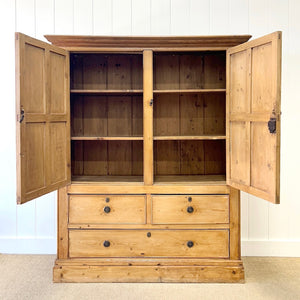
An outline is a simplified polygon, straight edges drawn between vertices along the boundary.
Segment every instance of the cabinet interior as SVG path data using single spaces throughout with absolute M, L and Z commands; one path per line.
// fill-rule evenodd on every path
M 220 180 L 225 180 L 226 159 L 225 154 L 226 77 L 226 58 L 225 51 L 199 51 L 197 52 L 154 52 L 153 57 L 153 169 L 154 182 L 162 182 Z M 148 172 L 143 165 L 143 54 L 87 53 L 70 54 L 71 78 L 71 135 L 72 181 L 100 181 L 143 182 L 143 173 Z

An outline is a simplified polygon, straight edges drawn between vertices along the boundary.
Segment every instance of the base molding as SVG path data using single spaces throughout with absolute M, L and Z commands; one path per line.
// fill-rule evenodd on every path
M 237 260 L 233 261 L 229 260 L 223 260 L 219 262 L 215 260 L 205 260 L 202 265 L 198 260 L 185 265 L 179 264 L 180 260 L 174 261 L 174 265 L 170 265 L 170 260 L 167 260 L 165 265 L 163 260 L 158 260 L 148 261 L 144 266 L 142 263 L 138 264 L 134 261 L 126 265 L 123 263 L 106 264 L 102 261 L 94 260 L 92 261 L 80 259 L 77 263 L 72 259 L 63 261 L 57 260 L 53 270 L 53 281 L 56 282 L 143 282 L 196 283 L 204 282 L 225 283 L 244 283 L 244 270 L 242 260 Z

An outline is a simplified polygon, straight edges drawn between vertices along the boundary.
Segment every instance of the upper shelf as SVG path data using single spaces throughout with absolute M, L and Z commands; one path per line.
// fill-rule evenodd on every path
M 222 140 L 226 139 L 226 136 L 224 135 L 210 135 L 186 136 L 180 135 L 182 136 L 154 136 L 153 139 L 156 140 Z
M 143 90 L 141 89 L 124 89 L 120 90 L 116 89 L 117 90 L 96 89 L 72 89 L 69 91 L 73 94 L 109 94 L 113 95 L 124 94 L 143 94 Z
M 73 94 L 101 94 L 105 95 L 110 94 L 110 95 L 129 94 L 143 94 L 143 90 L 141 89 L 130 89 L 118 90 L 92 89 L 72 89 L 69 91 Z M 218 89 L 159 89 L 153 90 L 153 93 L 157 94 L 160 93 L 207 93 L 226 92 L 226 89 L 216 88 Z
M 89 36 L 67 35 L 45 35 L 45 38 L 53 44 L 67 49 L 71 51 L 77 51 L 84 50 L 81 48 L 108 49 L 134 49 L 138 50 L 149 49 L 159 50 L 176 49 L 198 49 L 196 48 L 224 49 L 241 44 L 247 41 L 251 38 L 251 35 L 233 35 L 211 36 Z M 88 50 L 93 51 L 93 49 L 86 49 Z
M 218 89 L 157 89 L 153 90 L 153 93 L 209 93 L 222 92 L 226 92 L 226 89 L 216 88 Z

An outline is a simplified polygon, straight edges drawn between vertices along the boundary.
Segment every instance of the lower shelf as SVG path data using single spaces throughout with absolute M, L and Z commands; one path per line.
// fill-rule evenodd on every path
M 160 175 L 154 177 L 154 183 L 157 184 L 171 183 L 188 184 L 188 183 L 197 184 L 206 183 L 204 184 L 211 183 L 226 184 L 226 175 Z M 143 183 L 143 176 L 72 176 L 72 183 L 94 182 L 111 183 Z
M 73 183 L 80 182 L 95 182 L 114 183 L 130 183 L 130 182 L 134 183 L 143 182 L 143 176 L 72 176 L 72 181 Z
M 56 282 L 163 282 L 198 283 L 202 282 L 229 283 L 244 283 L 244 270 L 242 260 L 191 260 L 167 259 L 145 260 L 129 259 L 116 261 L 110 259 L 104 260 L 74 260 L 70 259 L 68 260 L 57 260 L 53 270 L 53 281 Z

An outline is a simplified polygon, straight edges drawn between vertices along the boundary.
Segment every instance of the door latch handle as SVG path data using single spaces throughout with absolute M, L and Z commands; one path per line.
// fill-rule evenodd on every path
M 272 116 L 268 122 L 268 128 L 270 133 L 273 134 L 271 133 L 276 133 L 276 118 L 272 118 Z
M 24 121 L 25 112 L 23 108 L 21 110 L 19 123 L 22 123 L 23 119 Z

